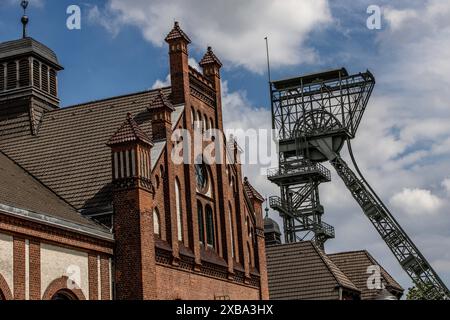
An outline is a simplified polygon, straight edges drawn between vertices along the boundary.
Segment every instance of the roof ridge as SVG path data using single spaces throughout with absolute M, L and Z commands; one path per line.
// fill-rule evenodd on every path
M 150 145 L 153 145 L 152 139 L 145 133 L 135 121 L 132 117 L 131 113 L 128 111 L 126 119 L 109 139 L 107 145 L 111 146 L 117 144 L 134 141 L 136 140 L 141 141 Z M 128 134 L 127 130 L 131 130 L 132 137 Z
M 389 273 L 368 251 L 364 250 L 369 260 L 374 264 L 379 266 L 382 275 L 385 279 L 386 285 L 390 285 L 391 287 L 394 285 L 399 286 L 397 287 L 403 289 L 403 288 Z M 392 279 L 393 283 L 394 282 L 393 284 L 388 284 L 388 282 L 390 283 Z M 387 275 L 383 275 L 384 272 Z
M 172 110 L 173 112 L 174 108 L 173 104 L 169 101 L 161 88 L 159 88 L 156 97 L 151 101 L 149 107 L 146 109 L 156 109 L 162 107 L 166 107 Z
M 208 45 L 207 50 L 203 57 L 200 61 L 199 64 L 200 66 L 204 66 L 208 64 L 215 63 L 221 67 L 222 67 L 222 64 L 220 60 L 214 53 L 212 50 L 211 46 L 209 46 Z
M 333 277 L 340 286 L 343 287 L 361 292 L 358 288 L 348 277 L 327 255 L 324 251 L 323 251 L 312 241 L 308 241 L 312 246 L 326 266 L 328 270 L 329 270 Z M 353 288 L 352 288 L 345 284 L 340 281 L 333 271 L 330 266 L 330 262 L 331 263 L 342 273 L 342 275 L 346 277 L 349 282 L 353 285 Z
M 251 193 L 252 193 L 254 197 L 263 202 L 265 201 L 264 197 L 257 191 L 249 181 L 247 177 L 244 177 L 243 185 L 248 187 L 249 188 Z
M 166 90 L 170 88 L 171 88 L 171 86 L 167 86 L 165 87 L 154 89 L 148 89 L 140 91 L 114 96 L 105 98 L 91 100 L 89 101 L 63 107 L 46 112 L 49 114 L 74 108 L 81 107 L 85 107 L 89 105 L 90 104 L 112 100 L 117 99 L 129 97 L 134 95 L 138 95 L 146 93 L 150 93 L 161 89 L 162 90 Z
M 164 41 L 168 42 L 172 40 L 181 38 L 185 40 L 187 43 L 191 43 L 191 41 L 189 37 L 187 35 L 181 28 L 179 25 L 178 21 L 175 21 L 173 27 L 166 37 Z
M 327 256 L 334 255 L 346 254 L 353 253 L 368 253 L 368 251 L 364 249 L 360 249 L 362 250 L 354 250 L 339 252 L 332 253 L 328 253 Z

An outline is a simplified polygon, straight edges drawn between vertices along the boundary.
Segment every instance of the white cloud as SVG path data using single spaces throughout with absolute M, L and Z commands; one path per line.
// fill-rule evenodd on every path
M 390 25 L 390 26 L 393 30 L 397 30 L 399 29 L 412 19 L 417 17 L 417 13 L 416 11 L 411 9 L 399 10 L 387 7 L 384 11 L 384 16 Z
M 158 79 L 157 79 L 151 87 L 151 89 L 157 89 L 170 86 L 171 82 L 170 75 L 169 73 L 164 80 Z
M 200 72 L 202 72 L 201 68 L 198 63 L 194 58 L 190 57 L 188 59 L 188 64 L 195 69 Z
M 153 84 L 151 87 L 151 89 L 156 89 L 164 87 L 167 87 L 171 85 L 171 81 L 170 74 L 168 74 L 165 79 L 161 80 L 162 79 L 157 79 Z M 194 58 L 190 57 L 188 59 L 188 64 L 195 69 L 200 72 L 201 72 L 201 68 L 198 63 Z
M 115 16 L 108 11 L 107 10 L 102 12 L 97 5 L 92 6 L 88 6 L 87 16 L 88 22 L 92 24 L 97 24 L 101 26 L 107 30 L 113 37 L 116 37 L 120 31 L 121 27 L 121 23 L 117 20 Z
M 413 189 L 405 188 L 400 192 L 394 195 L 390 200 L 391 204 L 399 210 L 409 215 L 431 215 L 438 214 L 440 209 L 442 208 L 444 204 L 443 200 L 436 196 L 432 194 L 430 190 L 420 189 L 417 188 Z
M 213 46 L 216 53 L 225 61 L 232 65 L 243 66 L 248 69 L 260 73 L 264 71 L 266 63 L 264 37 L 269 36 L 271 51 L 271 62 L 273 67 L 296 65 L 300 63 L 310 63 L 316 61 L 317 57 L 315 51 L 304 44 L 310 32 L 317 30 L 331 22 L 331 14 L 326 0 L 306 0 L 302 1 L 290 0 L 277 1 L 265 0 L 249 0 L 245 1 L 235 0 L 224 1 L 218 0 L 205 1 L 201 0 L 180 0 L 176 1 L 154 0 L 130 0 L 126 1 L 114 0 L 109 0 L 103 12 L 104 18 L 99 18 L 99 23 L 114 34 L 118 26 L 127 25 L 135 25 L 142 31 L 144 38 L 158 46 L 163 46 L 165 35 L 169 32 L 174 20 L 178 20 L 183 28 L 193 41 L 193 46 L 202 50 L 208 45 Z
M 450 178 L 447 178 L 442 181 L 442 185 L 448 194 L 450 195 Z

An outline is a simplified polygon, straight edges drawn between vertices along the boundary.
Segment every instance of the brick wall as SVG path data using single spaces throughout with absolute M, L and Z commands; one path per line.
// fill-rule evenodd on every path
M 171 300 L 177 299 L 186 300 L 212 300 L 216 298 L 221 298 L 226 297 L 231 299 L 254 300 L 260 299 L 260 293 L 258 288 L 253 288 L 237 284 L 204 276 L 162 266 L 157 266 L 156 271 L 158 299 Z

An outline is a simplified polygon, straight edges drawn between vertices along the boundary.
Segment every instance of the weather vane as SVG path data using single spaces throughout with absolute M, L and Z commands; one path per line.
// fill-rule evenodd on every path
M 23 38 L 25 38 L 27 37 L 26 32 L 26 27 L 28 23 L 29 20 L 27 15 L 26 14 L 26 10 L 28 6 L 29 3 L 30 2 L 25 0 L 21 2 L 21 6 L 23 9 L 23 15 L 21 19 L 21 21 L 23 25 Z

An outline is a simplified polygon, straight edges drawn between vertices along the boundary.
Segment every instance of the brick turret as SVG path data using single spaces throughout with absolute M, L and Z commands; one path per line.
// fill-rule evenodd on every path
M 179 26 L 178 22 L 175 22 L 173 28 L 166 37 L 165 40 L 169 45 L 170 72 L 172 91 L 172 99 L 173 104 L 178 104 L 185 103 L 189 96 L 189 76 L 188 53 L 188 45 L 191 41 Z
M 174 110 L 173 105 L 169 102 L 167 98 L 161 89 L 160 89 L 155 99 L 151 103 L 148 109 L 152 114 L 152 136 L 154 140 L 166 139 L 170 139 L 172 129 L 171 114 Z
M 156 299 L 155 250 L 154 241 L 152 186 L 150 178 L 151 170 L 150 152 L 153 145 L 151 139 L 147 136 L 133 119 L 129 113 L 126 120 L 106 144 L 111 148 L 112 153 L 113 191 L 113 199 L 114 213 L 113 224 L 116 248 L 115 253 L 115 273 L 116 299 Z

